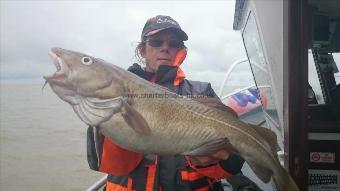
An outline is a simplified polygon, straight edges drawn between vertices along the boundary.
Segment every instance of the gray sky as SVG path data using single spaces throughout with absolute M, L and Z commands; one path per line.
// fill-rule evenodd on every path
M 190 38 L 186 43 L 188 50 L 188 55 L 182 67 L 188 79 L 211 82 L 215 88 L 219 86 L 229 66 L 236 60 L 245 57 L 240 31 L 232 31 L 235 0 L 225 0 L 223 1 L 59 1 L 1 1 L 0 11 L 1 49 L 1 81 L 30 78 L 42 80 L 42 75 L 53 73 L 55 68 L 48 56 L 50 48 L 56 46 L 86 53 L 105 60 L 116 65 L 126 68 L 137 60 L 134 57 L 134 49 L 140 39 L 140 34 L 146 20 L 151 17 L 160 14 L 169 15 L 179 22 Z

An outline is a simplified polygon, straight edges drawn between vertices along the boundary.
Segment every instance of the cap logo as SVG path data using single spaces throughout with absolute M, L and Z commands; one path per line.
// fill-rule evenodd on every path
M 173 25 L 178 25 L 177 22 L 176 22 L 173 20 L 167 18 L 163 18 L 162 20 L 162 18 L 158 18 L 157 21 L 157 23 L 169 23 Z

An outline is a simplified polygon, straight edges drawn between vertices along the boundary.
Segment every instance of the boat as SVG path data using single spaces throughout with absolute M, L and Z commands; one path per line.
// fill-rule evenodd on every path
M 240 32 L 247 56 L 235 62 L 226 72 L 226 76 L 218 93 L 223 103 L 234 109 L 241 120 L 270 129 L 276 133 L 281 150 L 278 154 L 281 163 L 293 178 L 301 190 L 318 191 L 332 191 L 340 190 L 340 77 L 339 73 L 340 63 L 340 1 L 332 0 L 273 0 L 269 1 L 257 0 L 236 0 L 233 29 Z M 243 64 L 248 65 L 252 81 L 249 85 L 236 87 L 232 89 L 224 87 L 229 83 L 233 68 Z M 271 183 L 262 185 L 250 168 L 246 168 L 244 174 L 253 180 L 264 190 L 275 190 L 275 186 Z M 106 182 L 104 178 L 88 189 L 96 188 Z M 339 60 L 333 58 L 337 55 Z
M 326 0 L 280 0 L 270 1 L 248 0 L 236 0 L 233 29 L 241 33 L 249 64 L 257 91 L 261 92 L 265 86 L 266 101 L 261 101 L 261 111 L 257 110 L 256 113 L 263 113 L 266 124 L 262 127 L 272 129 L 277 135 L 281 150 L 279 154 L 281 162 L 296 182 L 301 190 L 319 191 L 326 190 L 340 190 L 340 77 L 339 73 L 340 61 L 340 1 Z M 269 190 L 276 190 L 273 188 L 265 188 Z

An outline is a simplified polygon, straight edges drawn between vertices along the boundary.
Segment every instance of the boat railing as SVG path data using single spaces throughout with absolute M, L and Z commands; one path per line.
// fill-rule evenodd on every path
M 248 62 L 250 61 L 246 58 L 242 58 L 242 59 L 237 60 L 234 62 L 232 64 L 227 71 L 227 72 L 224 79 L 223 80 L 219 90 L 218 96 L 222 99 L 224 98 L 222 97 L 227 97 L 231 95 L 246 89 L 253 87 L 255 87 L 255 85 L 251 85 L 247 87 L 240 89 L 242 90 L 237 90 L 224 96 L 221 94 L 223 94 L 223 90 L 225 86 L 226 82 L 227 83 L 230 76 L 233 71 L 238 65 L 244 63 L 244 62 Z M 267 71 L 264 67 L 257 63 L 253 61 L 250 63 L 253 67 L 254 66 L 264 72 L 267 73 Z M 264 88 L 267 86 L 260 86 Z
M 88 188 L 87 187 L 86 191 L 97 191 L 104 187 L 105 184 L 107 179 L 107 175 L 104 176 Z
M 231 73 L 236 66 L 242 63 L 247 62 L 248 62 L 248 59 L 247 58 L 244 58 L 237 60 L 234 62 L 233 63 L 229 68 L 222 83 L 218 94 L 220 98 L 222 95 L 224 86 L 227 82 L 227 80 L 228 80 Z
M 256 86 L 257 85 L 250 85 L 248 86 L 247 86 L 243 88 L 239 88 L 235 90 L 232 92 L 220 97 L 221 100 L 223 100 L 231 96 L 236 94 L 237 93 L 241 92 L 250 88 L 256 88 Z M 272 86 L 266 85 L 262 85 L 264 86 L 257 86 L 259 89 L 265 88 L 269 88 Z

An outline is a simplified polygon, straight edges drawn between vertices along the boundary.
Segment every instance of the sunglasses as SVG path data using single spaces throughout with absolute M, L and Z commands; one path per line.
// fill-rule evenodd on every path
M 183 48 L 184 46 L 184 42 L 180 40 L 176 39 L 169 39 L 168 38 L 167 43 L 170 48 Z M 149 38 L 151 39 L 147 39 L 146 42 L 148 42 L 149 45 L 153 47 L 161 47 L 163 45 L 164 41 L 162 39 L 156 38 Z

